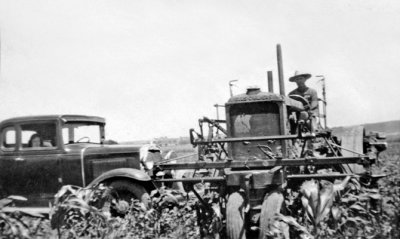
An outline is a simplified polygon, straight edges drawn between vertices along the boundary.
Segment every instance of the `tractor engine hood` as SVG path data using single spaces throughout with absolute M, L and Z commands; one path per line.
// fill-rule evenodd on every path
M 284 96 L 277 94 L 269 92 L 263 92 L 256 88 L 251 88 L 244 94 L 236 95 L 231 97 L 227 103 L 227 105 L 229 105 L 241 103 L 248 103 L 264 101 L 271 102 L 283 102 L 289 107 L 293 110 L 298 111 L 304 111 L 305 109 L 302 103 L 287 96 Z

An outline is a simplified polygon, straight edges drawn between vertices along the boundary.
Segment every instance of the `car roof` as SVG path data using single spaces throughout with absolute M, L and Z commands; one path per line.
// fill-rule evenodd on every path
M 2 121 L 1 124 L 12 123 L 27 122 L 31 121 L 52 120 L 61 120 L 65 122 L 77 121 L 82 122 L 95 122 L 105 124 L 105 118 L 100 117 L 96 116 L 78 115 L 38 115 L 34 116 L 29 116 L 15 117 L 7 119 Z

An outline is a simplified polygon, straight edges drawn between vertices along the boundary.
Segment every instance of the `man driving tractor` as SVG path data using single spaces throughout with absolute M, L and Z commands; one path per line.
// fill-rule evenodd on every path
M 319 115 L 318 98 L 316 90 L 313 89 L 309 87 L 307 87 L 305 83 L 307 79 L 311 78 L 312 75 L 309 73 L 301 73 L 297 71 L 296 71 L 294 76 L 290 77 L 289 80 L 291 82 L 296 82 L 296 83 L 298 87 L 294 90 L 289 93 L 289 94 L 292 98 L 299 99 L 304 104 L 305 108 L 306 111 L 310 114 L 309 117 L 311 121 L 311 123 L 310 127 L 311 127 L 310 131 L 314 133 L 317 128 L 317 118 L 315 118 Z

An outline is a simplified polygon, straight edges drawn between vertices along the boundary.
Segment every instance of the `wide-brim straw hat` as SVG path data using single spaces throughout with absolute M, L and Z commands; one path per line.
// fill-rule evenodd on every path
M 294 75 L 295 76 L 290 77 L 289 80 L 291 82 L 295 82 L 298 78 L 302 77 L 306 79 L 306 80 L 310 78 L 311 78 L 312 75 L 309 73 L 296 71 Z

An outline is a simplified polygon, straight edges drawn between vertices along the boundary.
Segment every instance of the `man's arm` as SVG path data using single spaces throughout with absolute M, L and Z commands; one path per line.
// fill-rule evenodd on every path
M 292 90 L 291 93 L 290 91 L 288 95 L 290 96 L 291 95 L 298 95 L 297 90 L 296 88 L 295 90 Z
M 311 98 L 310 109 L 311 111 L 315 111 L 317 110 L 319 106 L 318 101 L 318 97 L 317 93 L 314 89 L 310 89 L 310 94 Z

